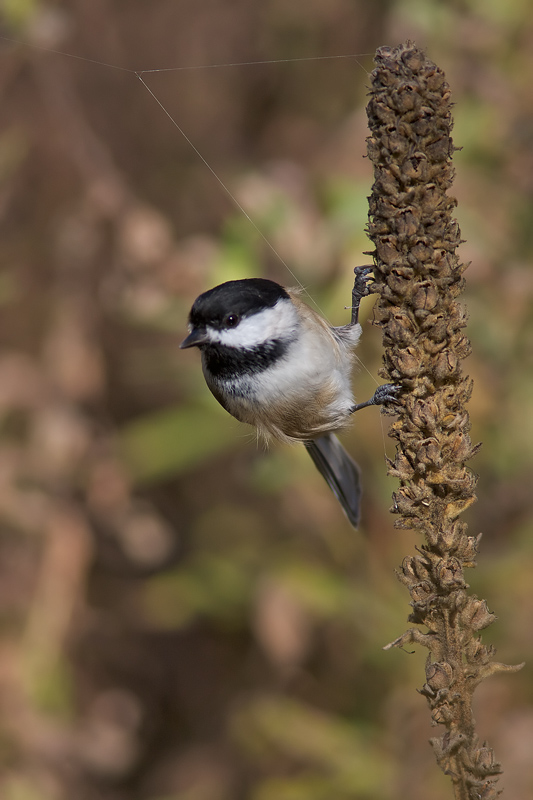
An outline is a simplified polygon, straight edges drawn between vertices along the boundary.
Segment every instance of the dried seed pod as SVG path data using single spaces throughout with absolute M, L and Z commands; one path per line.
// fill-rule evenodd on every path
M 447 688 L 452 684 L 453 678 L 453 670 L 450 664 L 446 662 L 434 662 L 428 661 L 426 665 L 426 679 L 429 686 L 435 691 L 440 689 Z
M 499 763 L 495 761 L 493 750 L 485 745 L 476 752 L 474 761 L 476 769 L 480 777 L 484 778 L 488 775 L 493 775 L 501 773 L 503 771 Z
M 487 627 L 494 621 L 497 617 L 489 611 L 485 600 L 479 600 L 475 598 L 471 598 L 462 614 L 462 619 L 463 625 L 475 631 L 479 631 Z

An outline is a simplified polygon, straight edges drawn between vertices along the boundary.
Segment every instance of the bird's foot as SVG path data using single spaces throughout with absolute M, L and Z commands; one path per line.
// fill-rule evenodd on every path
M 385 384 L 378 387 L 371 398 L 368 401 L 354 405 L 350 412 L 353 413 L 365 407 L 376 405 L 384 405 L 390 403 L 399 403 L 398 396 L 402 392 L 402 387 L 397 384 Z
M 361 299 L 371 293 L 369 287 L 373 280 L 373 266 L 367 265 L 354 268 L 355 277 L 352 292 L 352 307 L 351 305 L 352 315 L 351 324 L 356 325 L 358 321 L 359 310 Z

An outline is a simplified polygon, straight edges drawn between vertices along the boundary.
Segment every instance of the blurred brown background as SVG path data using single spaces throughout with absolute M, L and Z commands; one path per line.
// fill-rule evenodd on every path
M 422 685 L 424 654 L 380 649 L 406 627 L 408 597 L 393 570 L 418 542 L 415 536 L 395 530 L 388 510 L 395 481 L 385 478 L 386 417 L 364 410 L 345 441 L 365 471 L 364 531 L 354 534 L 302 448 L 273 447 L 268 453 L 215 405 L 203 382 L 197 353 L 179 352 L 189 306 L 198 293 L 226 279 L 264 274 L 291 286 L 293 278 L 131 70 L 191 68 L 142 74 L 148 85 L 332 322 L 345 321 L 353 266 L 365 262 L 367 201 L 373 177 L 365 153 L 365 96 L 375 48 L 413 38 L 446 72 L 454 95 L 458 217 L 463 233 L 473 354 L 464 366 L 476 383 L 470 408 L 474 440 L 485 444 L 472 466 L 479 475 L 479 502 L 469 514 L 470 533 L 484 532 L 479 568 L 471 573 L 471 587 L 500 618 L 484 635 L 505 662 L 529 662 L 520 674 L 486 682 L 475 697 L 479 734 L 490 741 L 506 770 L 501 782 L 509 797 L 528 798 L 533 790 L 532 482 L 533 478 L 533 10 L 529 1 L 345 0 L 232 0 L 126 0 L 3 0 L 1 35 L 33 46 L 1 39 L 0 236 L 0 796 L 6 800 L 383 800 L 451 798 L 451 783 L 438 772 L 427 738 L 433 735 L 425 702 L 414 689 Z M 373 391 L 380 360 L 380 331 L 371 326 L 368 300 L 356 394 L 362 401 Z M 250 66 L 192 69 L 203 65 L 277 61 Z

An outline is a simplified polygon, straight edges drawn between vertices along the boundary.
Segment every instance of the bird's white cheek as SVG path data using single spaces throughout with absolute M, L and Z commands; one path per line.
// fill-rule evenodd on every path
M 273 308 L 269 308 L 245 318 L 234 328 L 222 330 L 209 329 L 211 341 L 227 346 L 237 348 L 254 348 L 270 340 L 288 336 L 296 328 L 298 323 L 296 311 L 292 303 L 287 300 L 280 300 Z

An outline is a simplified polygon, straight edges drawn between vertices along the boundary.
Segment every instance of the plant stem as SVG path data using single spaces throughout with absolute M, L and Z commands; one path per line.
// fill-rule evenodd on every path
M 457 202 L 446 193 L 453 181 L 450 91 L 443 72 L 410 42 L 393 49 L 383 47 L 377 51 L 368 107 L 369 126 L 368 153 L 374 165 L 374 182 L 370 199 L 369 234 L 374 244 L 376 290 L 380 296 L 375 309 L 377 323 L 382 326 L 385 347 L 383 377 L 404 387 L 397 420 L 389 432 L 397 443 L 396 459 L 389 463 L 389 474 L 399 478 L 400 486 L 393 496 L 396 527 L 417 529 L 425 538 L 416 556 L 406 556 L 397 576 L 410 590 L 412 611 L 408 621 L 426 627 L 427 633 L 412 627 L 386 648 L 416 643 L 427 648 L 426 681 L 421 690 L 431 708 L 433 724 L 445 726 L 444 734 L 431 740 L 439 766 L 451 777 L 457 800 L 495 800 L 498 794 L 493 777 L 502 771 L 490 748 L 479 744 L 472 712 L 472 695 L 479 682 L 495 672 L 519 670 L 493 661 L 494 647 L 483 645 L 478 634 L 495 619 L 484 602 L 469 594 L 463 570 L 474 566 L 480 537 L 467 536 L 467 525 L 457 517 L 475 501 L 476 476 L 465 466 L 480 446 L 471 445 L 467 405 L 473 382 L 462 374 L 461 362 L 470 352 L 470 342 L 464 334 L 466 311 L 456 300 L 464 285 L 464 269 L 455 252 L 460 242 L 460 230 L 451 213 Z

